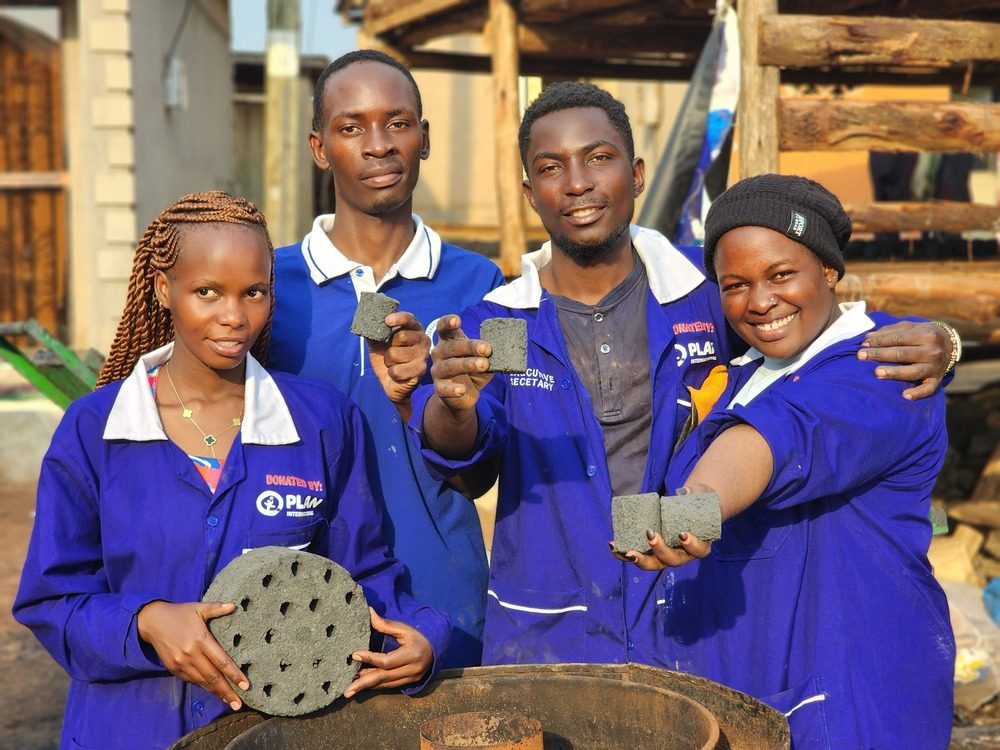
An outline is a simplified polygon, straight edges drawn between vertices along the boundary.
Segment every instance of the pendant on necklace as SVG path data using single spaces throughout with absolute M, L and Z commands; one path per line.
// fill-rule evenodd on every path
M 241 426 L 242 421 L 240 417 L 236 417 L 232 419 L 232 426 Z
M 192 419 L 192 412 L 190 409 L 184 408 L 182 413 L 182 417 L 186 419 Z
M 216 444 L 217 440 L 213 435 L 209 434 L 204 436 L 203 441 L 208 447 L 212 447 Z

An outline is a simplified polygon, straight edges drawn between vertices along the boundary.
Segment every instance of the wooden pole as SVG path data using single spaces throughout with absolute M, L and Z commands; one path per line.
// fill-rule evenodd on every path
M 760 65 L 758 59 L 761 20 L 763 16 L 776 14 L 778 10 L 778 0 L 740 0 L 738 12 L 741 64 L 740 95 L 737 112 L 737 129 L 739 140 L 739 172 L 741 178 L 778 171 L 779 165 L 777 108 L 779 93 L 779 71 L 776 67 Z
M 265 181 L 264 210 L 271 236 L 275 246 L 291 243 L 300 237 L 302 229 L 296 222 L 299 201 L 298 190 L 303 137 L 300 114 L 298 37 L 300 25 L 298 0 L 267 0 L 267 34 L 265 128 Z
M 516 275 L 520 268 L 520 258 L 526 247 L 525 223 L 523 213 L 523 198 L 521 190 L 522 170 L 517 140 L 520 117 L 518 94 L 519 61 L 517 41 L 518 18 L 512 0 L 489 0 L 495 138 L 494 143 L 497 199 L 500 234 L 500 253 L 499 264 L 503 273 L 508 276 Z

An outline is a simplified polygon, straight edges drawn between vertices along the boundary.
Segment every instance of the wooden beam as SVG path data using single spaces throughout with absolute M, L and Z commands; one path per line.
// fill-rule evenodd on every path
M 972 230 L 982 230 L 1000 232 L 1000 206 L 944 201 L 924 202 L 884 202 L 846 205 L 845 209 L 852 219 L 854 232 L 933 231 L 959 233 Z
M 425 20 L 430 17 L 450 11 L 467 4 L 468 0 L 418 0 L 414 2 L 396 2 L 370 3 L 366 8 L 363 26 L 366 33 L 373 36 L 393 31 L 407 24 Z
M 778 4 L 777 0 L 743 0 L 740 4 L 738 21 L 741 52 L 741 81 L 739 101 L 736 114 L 739 151 L 739 173 L 741 178 L 778 171 L 778 125 L 777 108 L 779 92 L 779 72 L 777 67 L 759 65 L 760 20 L 763 16 L 776 14 Z
M 69 184 L 69 174 L 64 171 L 6 171 L 0 173 L 0 190 L 19 190 L 50 189 L 57 190 L 67 188 Z
M 631 6 L 643 4 L 643 0 L 573 0 L 569 2 L 565 0 L 522 0 L 519 4 L 519 13 L 522 18 L 530 18 L 536 20 L 556 21 L 565 23 L 579 17 L 595 13 L 602 13 Z
M 300 172 L 302 167 L 301 150 L 302 100 L 298 49 L 301 20 L 297 0 L 267 0 L 267 45 L 265 71 L 264 192 L 264 207 L 270 235 L 279 246 L 294 241 L 302 229 L 298 221 Z
M 780 103 L 780 146 L 782 150 L 882 150 L 893 151 L 990 152 L 1000 150 L 1000 104 L 963 102 L 885 101 L 876 102 L 808 99 L 782 99 Z
M 642 34 L 637 34 L 635 28 L 596 26 L 590 24 L 575 23 L 571 24 L 523 24 L 518 28 L 519 46 L 522 55 L 536 54 L 559 58 L 610 58 L 633 59 L 644 54 L 651 54 L 659 58 L 698 56 L 705 40 L 697 36 L 688 35 L 682 38 L 673 38 L 669 36 L 671 29 L 666 25 L 644 27 Z
M 523 214 L 522 173 L 517 135 L 520 121 L 519 94 L 519 58 L 517 46 L 517 13 L 512 0 L 489 0 L 494 120 L 495 179 L 500 229 L 500 266 L 505 275 L 512 276 L 519 272 L 521 258 L 526 248 L 525 222 Z
M 415 22 L 382 34 L 384 38 L 389 39 L 397 47 L 411 49 L 428 42 L 442 37 L 459 34 L 478 34 L 484 31 L 488 17 L 488 10 L 484 7 L 477 6 L 456 14 L 431 17 L 419 23 Z
M 958 92 L 969 86 L 1000 86 L 1000 64 L 991 62 L 979 62 L 968 67 L 952 68 L 930 67 L 926 68 L 881 66 L 834 66 L 818 68 L 789 68 L 781 71 L 781 82 L 794 84 L 835 85 L 846 87 L 865 85 L 932 86 L 946 86 Z
M 846 273 L 837 286 L 837 296 L 840 301 L 867 300 L 868 308 L 902 316 L 913 315 L 928 319 L 946 320 L 959 329 L 964 339 L 982 342 L 995 341 L 1000 329 L 1000 297 L 994 293 L 1000 283 L 1000 264 L 996 261 L 907 261 L 872 263 L 848 260 Z
M 523 57 L 520 62 L 521 75 L 552 76 L 571 78 L 598 78 L 667 81 L 688 81 L 693 73 L 694 61 L 682 61 L 639 63 L 612 63 L 587 59 L 566 59 L 556 60 L 533 57 Z M 491 58 L 473 54 L 400 50 L 380 40 L 375 46 L 405 62 L 411 69 L 429 69 L 468 73 L 491 74 Z
M 899 18 L 796 15 L 767 15 L 761 19 L 761 34 L 758 58 L 759 64 L 792 67 L 867 64 L 926 67 L 950 67 L 977 60 L 1000 61 L 1000 24 L 996 23 Z

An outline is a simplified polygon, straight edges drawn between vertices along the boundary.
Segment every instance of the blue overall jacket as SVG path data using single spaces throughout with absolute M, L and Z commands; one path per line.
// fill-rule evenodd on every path
M 147 378 L 147 370 L 169 359 L 172 344 L 144 356 L 128 379 L 102 387 L 70 405 L 54 436 L 41 468 L 34 529 L 14 606 L 15 619 L 28 626 L 71 678 L 61 740 L 62 748 L 122 749 L 159 748 L 231 711 L 217 696 L 168 674 L 151 647 L 137 633 L 137 612 L 150 601 L 197 602 L 225 564 L 249 549 L 277 544 L 324 555 L 344 566 L 363 587 L 370 605 L 385 616 L 412 624 L 428 638 L 437 656 L 446 648 L 450 628 L 447 617 L 399 592 L 404 566 L 390 557 L 382 539 L 382 513 L 370 490 L 365 464 L 361 420 L 357 409 L 329 386 L 263 370 L 251 357 L 247 358 L 244 421 L 225 463 L 216 492 L 212 493 L 190 459 L 164 434 Z
M 618 562 L 607 549 L 613 534 L 611 518 L 612 491 L 602 433 L 587 392 L 569 358 L 553 302 L 539 284 L 538 269 L 547 263 L 552 249 L 547 245 L 523 258 L 522 276 L 461 314 L 464 333 L 476 338 L 482 320 L 492 317 L 518 317 L 527 321 L 527 374 L 494 375 L 477 400 L 479 435 L 473 452 L 463 460 L 447 460 L 426 448 L 422 451 L 432 467 L 443 475 L 464 469 L 497 455 L 501 459 L 499 492 L 491 560 L 483 659 L 485 664 L 579 662 L 667 664 L 663 611 L 665 576 Z M 691 416 L 690 386 L 699 388 L 709 371 L 728 359 L 728 338 L 716 288 L 686 256 L 655 231 L 632 226 L 631 237 L 649 279 L 647 326 L 653 411 L 650 444 L 672 445 Z M 670 451 L 650 451 L 642 486 L 657 491 L 664 483 Z M 421 387 L 414 396 L 411 426 L 419 433 L 431 387 Z
M 773 476 L 763 495 L 748 509 L 725 522 L 709 557 L 668 572 L 665 600 L 666 665 L 724 683 L 766 701 L 788 715 L 795 750 L 839 750 L 843 748 L 906 748 L 910 750 L 945 750 L 951 733 L 955 647 L 946 599 L 925 556 L 931 539 L 930 494 L 947 447 L 943 392 L 915 402 L 899 395 L 908 384 L 874 378 L 875 363 L 855 358 L 864 331 L 875 325 L 859 306 L 866 325 L 842 332 L 844 337 L 809 355 L 750 402 L 714 411 L 675 455 L 666 480 L 671 490 L 681 485 L 714 436 L 736 424 L 749 424 L 765 437 L 774 458 Z M 753 350 L 731 366 L 728 390 L 717 402 L 725 407 L 762 362 Z M 833 326 L 848 322 L 846 313 Z
M 441 659 L 441 667 L 471 666 L 480 663 L 488 568 L 480 523 L 474 505 L 438 477 L 431 476 L 394 405 L 389 401 L 370 365 L 365 340 L 349 331 L 361 291 L 380 291 L 400 301 L 400 310 L 413 313 L 432 332 L 438 317 L 480 301 L 485 294 L 504 282 L 499 269 L 490 259 L 445 243 L 415 215 L 415 239 L 376 286 L 371 268 L 345 257 L 330 241 L 327 234 L 336 218 L 332 215 L 319 216 L 302 243 L 276 250 L 275 277 L 275 306 L 268 357 L 268 367 L 326 381 L 348 396 L 360 409 L 365 425 L 367 459 L 377 472 L 377 487 L 385 503 L 384 534 L 391 553 L 407 567 L 406 587 L 414 597 L 448 614 L 454 627 L 448 649 Z

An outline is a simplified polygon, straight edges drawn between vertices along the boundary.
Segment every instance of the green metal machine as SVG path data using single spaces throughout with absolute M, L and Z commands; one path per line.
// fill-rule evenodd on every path
M 95 386 L 98 372 L 103 362 L 103 356 L 91 349 L 82 359 L 34 320 L 0 323 L 0 358 L 10 363 L 17 372 L 46 397 L 64 409 L 76 398 L 92 391 Z M 14 343 L 15 337 L 26 337 L 33 342 L 31 354 L 27 353 Z

